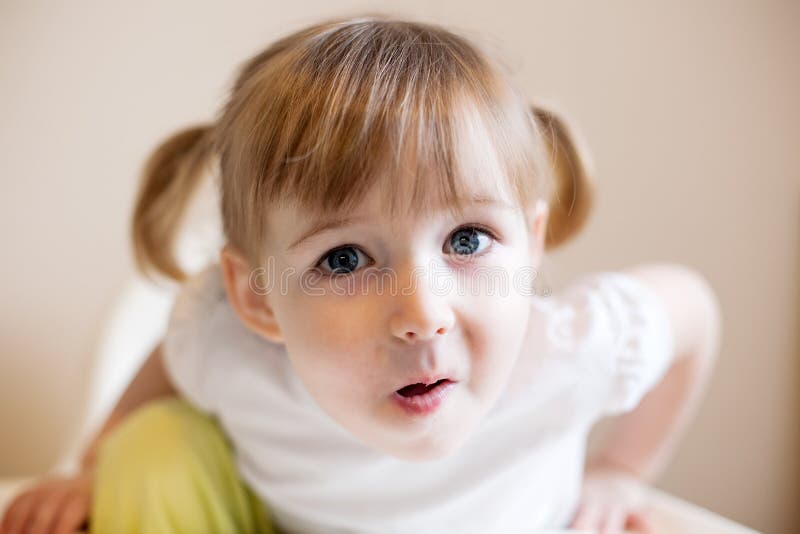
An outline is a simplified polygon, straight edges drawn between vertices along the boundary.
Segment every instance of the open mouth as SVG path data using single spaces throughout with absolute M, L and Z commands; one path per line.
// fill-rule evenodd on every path
M 449 396 L 457 382 L 444 378 L 430 384 L 424 383 L 416 383 L 408 385 L 395 391 L 392 395 L 395 402 L 407 413 L 413 416 L 425 416 L 436 412 L 443 403 Z
M 418 383 L 408 385 L 396 391 L 398 394 L 404 397 L 411 397 L 424 394 L 442 385 L 451 381 L 447 379 L 442 379 L 430 385 L 426 384 Z

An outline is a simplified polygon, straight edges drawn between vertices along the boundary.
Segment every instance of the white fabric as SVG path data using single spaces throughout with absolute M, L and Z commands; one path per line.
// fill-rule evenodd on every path
M 581 277 L 557 295 L 532 298 L 531 345 L 521 358 L 520 371 L 533 362 L 533 380 L 519 388 L 510 388 L 463 446 L 446 459 L 418 463 L 398 459 L 365 446 L 320 410 L 294 373 L 282 346 L 270 343 L 247 330 L 227 302 L 218 265 L 213 264 L 187 282 L 176 299 L 165 340 L 164 353 L 168 373 L 181 393 L 198 407 L 216 415 L 234 446 L 240 473 L 264 501 L 280 528 L 287 533 L 522 532 L 568 525 L 578 503 L 588 429 L 599 417 L 631 410 L 667 370 L 674 350 L 668 319 L 655 293 L 628 274 L 604 271 Z

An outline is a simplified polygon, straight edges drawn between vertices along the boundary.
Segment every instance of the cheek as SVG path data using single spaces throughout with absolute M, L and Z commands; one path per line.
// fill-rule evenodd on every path
M 307 296 L 295 302 L 288 327 L 292 337 L 299 340 L 308 348 L 323 353 L 349 353 L 370 341 L 368 333 L 374 330 L 368 304 L 360 300 L 337 297 L 322 296 L 322 297 Z
M 487 381 L 502 380 L 510 371 L 519 356 L 529 317 L 530 305 L 528 298 L 515 292 L 511 289 L 506 296 L 488 294 L 471 300 L 464 314 L 465 327 L 473 356 L 473 376 L 478 379 Z
M 282 326 L 287 347 L 295 369 L 308 386 L 338 397 L 348 396 L 362 389 L 353 387 L 354 383 L 365 385 L 374 380 L 376 350 L 373 336 L 369 332 L 375 332 L 378 326 L 370 323 L 374 321 L 367 302 L 335 296 L 304 296 L 291 300 L 287 307 Z

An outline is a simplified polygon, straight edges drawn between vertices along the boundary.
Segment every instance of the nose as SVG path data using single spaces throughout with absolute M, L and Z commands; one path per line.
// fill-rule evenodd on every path
M 430 281 L 417 267 L 411 277 L 405 277 L 406 284 L 400 284 L 399 289 L 396 294 L 392 296 L 394 307 L 391 319 L 391 330 L 394 337 L 408 343 L 414 343 L 432 340 L 445 335 L 453 328 L 455 316 L 449 301 L 449 295 L 445 292 L 431 287 Z

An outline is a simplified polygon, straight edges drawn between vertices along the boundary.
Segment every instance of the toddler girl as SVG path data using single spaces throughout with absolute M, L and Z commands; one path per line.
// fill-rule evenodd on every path
M 134 216 L 134 243 L 138 267 L 183 281 L 163 343 L 155 349 L 85 456 L 81 476 L 46 482 L 22 495 L 8 511 L 3 531 L 65 532 L 87 518 L 91 532 L 285 532 L 289 533 L 538 532 L 549 528 L 648 529 L 628 480 L 652 481 L 680 420 L 676 415 L 699 386 L 698 373 L 685 373 L 658 387 L 680 351 L 689 356 L 711 319 L 694 328 L 691 340 L 668 295 L 678 295 L 689 320 L 707 317 L 702 278 L 678 266 L 589 273 L 553 296 L 535 280 L 544 253 L 573 236 L 585 220 L 592 197 L 584 152 L 562 118 L 526 101 L 495 58 L 466 39 L 434 25 L 377 18 L 324 22 L 284 37 L 245 63 L 216 122 L 184 130 L 166 140 L 148 161 Z M 179 223 L 202 174 L 212 164 L 218 173 L 225 244 L 216 263 L 187 278 L 172 250 Z M 600 417 L 631 412 L 598 456 L 585 461 L 587 433 Z

